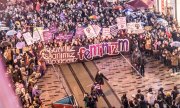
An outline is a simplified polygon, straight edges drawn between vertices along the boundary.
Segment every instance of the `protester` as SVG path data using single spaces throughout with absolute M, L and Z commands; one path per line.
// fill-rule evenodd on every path
M 153 108 L 155 100 L 155 96 L 152 90 L 152 88 L 149 88 L 147 95 L 147 100 L 149 107 L 149 108 Z
M 93 92 L 97 94 L 96 95 L 100 96 L 104 96 L 103 91 L 100 84 L 96 82 L 95 82 L 93 86 L 91 88 L 91 95 Z
M 173 52 L 171 57 L 171 61 L 173 73 L 176 73 L 178 70 L 178 56 L 174 53 L 176 52 Z
M 123 94 L 122 98 L 121 96 L 121 101 L 123 105 L 123 108 L 128 108 L 129 106 L 128 100 L 126 96 L 126 94 Z
M 145 68 L 146 60 L 144 56 L 142 56 L 140 62 L 140 74 L 143 76 L 145 76 Z
M 83 100 L 85 103 L 85 108 L 88 108 L 89 106 L 90 101 L 89 96 L 86 92 L 84 95 L 84 99 Z
M 95 80 L 98 84 L 103 85 L 104 85 L 104 79 L 109 80 L 103 75 L 104 74 L 99 71 L 96 75 L 95 78 Z

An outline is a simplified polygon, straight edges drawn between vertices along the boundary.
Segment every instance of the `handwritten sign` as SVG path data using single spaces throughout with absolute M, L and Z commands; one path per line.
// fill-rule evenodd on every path
M 126 22 L 126 17 L 119 17 L 115 20 L 117 20 L 117 23 L 118 29 L 127 29 Z

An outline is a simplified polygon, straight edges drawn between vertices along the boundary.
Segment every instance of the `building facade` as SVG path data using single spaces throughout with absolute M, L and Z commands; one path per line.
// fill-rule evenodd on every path
M 166 14 L 168 14 L 168 13 L 172 15 L 173 15 L 173 17 L 177 20 L 179 25 L 180 25 L 180 12 L 178 12 L 178 9 L 180 11 L 180 0 L 155 0 L 155 7 L 156 11 Z

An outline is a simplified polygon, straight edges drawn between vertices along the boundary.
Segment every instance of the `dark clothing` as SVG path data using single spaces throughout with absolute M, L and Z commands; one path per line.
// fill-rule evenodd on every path
M 178 90 L 174 90 L 171 92 L 173 99 L 174 101 L 179 93 L 179 91 Z
M 84 97 L 83 101 L 85 102 L 85 107 L 89 107 L 89 104 L 88 106 L 90 99 L 89 101 L 89 97 L 85 96 L 87 97 Z
M 172 104 L 172 97 L 170 96 L 166 96 L 165 99 L 165 101 L 168 105 L 169 106 L 173 105 Z
M 143 57 L 141 57 L 140 64 L 140 73 L 143 77 L 145 72 L 145 67 L 146 61 Z
M 122 96 L 121 99 L 122 103 L 124 108 L 129 108 L 128 100 L 127 97 Z
M 22 80 L 22 76 L 20 71 L 19 70 L 15 70 L 15 71 L 12 75 L 13 81 L 16 82 L 20 82 L 18 81 Z
M 97 73 L 95 79 L 96 82 L 101 85 L 104 85 L 104 81 L 103 78 L 107 80 L 108 80 L 102 73 L 98 74 L 100 73 Z
M 142 100 L 139 102 L 139 106 L 141 107 L 138 108 L 147 108 L 147 104 L 146 101 Z
M 145 96 L 144 95 L 140 93 L 137 93 L 136 95 L 136 99 L 142 99 L 140 98 Z
M 143 77 L 144 76 L 145 70 L 144 65 L 141 65 L 140 68 L 140 73 Z

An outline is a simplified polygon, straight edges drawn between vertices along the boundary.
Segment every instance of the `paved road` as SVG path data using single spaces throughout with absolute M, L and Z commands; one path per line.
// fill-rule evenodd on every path
M 111 87 L 112 87 L 118 96 L 119 97 L 121 97 L 123 93 L 128 93 L 128 97 L 130 97 L 136 93 L 138 89 L 141 89 L 145 95 L 146 93 L 148 88 L 152 87 L 156 92 L 161 87 L 163 87 L 165 91 L 166 92 L 171 91 L 173 88 L 173 86 L 177 85 L 180 90 L 180 75 L 177 75 L 171 76 L 172 70 L 166 67 L 158 61 L 152 58 L 147 58 L 148 62 L 146 66 L 145 67 L 145 76 L 144 78 L 140 78 L 137 74 L 132 74 L 132 71 L 130 66 L 125 59 L 119 56 L 115 56 L 117 57 L 113 57 L 96 60 L 95 63 L 99 69 L 100 70 L 103 72 L 106 77 L 108 77 Z
M 149 87 L 153 87 L 155 92 L 156 91 L 161 87 L 163 87 L 166 93 L 168 91 L 171 91 L 174 85 L 176 85 L 180 90 L 180 75 L 177 75 L 171 76 L 172 70 L 162 65 L 160 62 L 150 58 L 148 58 L 148 62 L 145 68 L 146 73 L 144 78 L 141 78 L 137 75 L 132 73 L 130 65 L 121 57 L 119 56 L 115 56 L 117 57 L 110 57 L 102 59 L 96 60 L 94 61 L 99 70 L 101 70 L 104 74 L 109 80 L 108 82 L 115 92 L 119 98 L 121 97 L 123 93 L 127 93 L 129 98 L 138 91 L 136 90 L 140 88 L 145 95 Z M 66 96 L 65 92 L 61 85 L 64 83 L 57 80 L 57 76 L 53 70 L 52 67 L 49 67 L 47 72 L 43 78 L 38 82 L 39 86 L 43 93 L 42 93 L 44 108 L 49 108 L 50 104 L 55 101 L 65 96 Z M 91 62 L 88 66 L 89 70 L 91 70 L 93 76 L 95 76 L 97 69 L 90 65 L 94 65 Z M 82 85 L 86 86 L 92 82 L 91 80 L 90 83 L 85 82 L 84 81 Z M 88 79 L 89 77 L 85 71 L 82 72 Z M 80 75 L 77 77 L 81 76 L 81 71 L 80 70 L 80 74 L 79 71 L 76 73 Z M 78 70 L 83 66 L 81 65 L 82 66 L 75 68 Z M 58 75 L 62 76 L 60 71 Z M 67 85 L 66 87 L 66 91 L 68 89 Z M 85 90 L 88 91 L 90 90 Z

